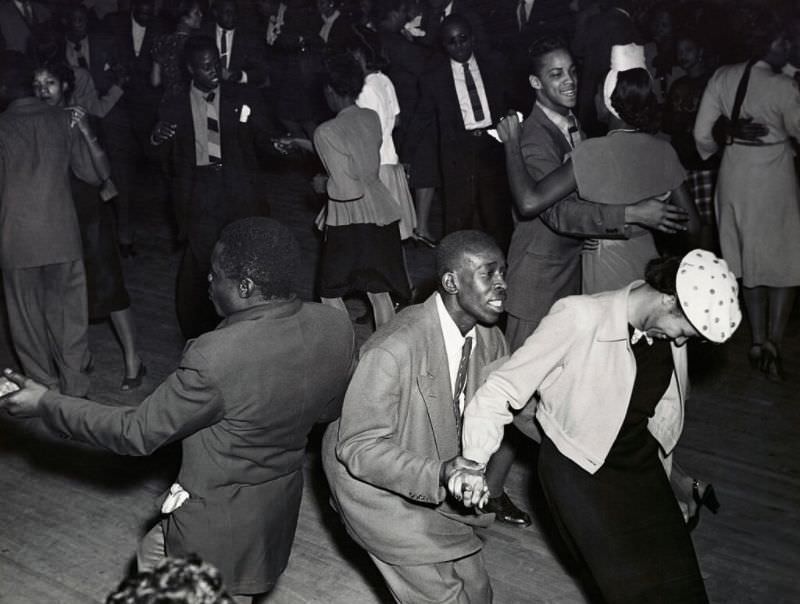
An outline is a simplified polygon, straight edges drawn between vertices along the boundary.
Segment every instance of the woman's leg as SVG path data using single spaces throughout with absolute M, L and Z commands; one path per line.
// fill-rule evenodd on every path
M 430 216 L 435 188 L 431 187 L 415 188 L 415 194 L 417 221 L 417 233 L 429 239 L 433 240 L 430 230 Z
M 780 354 L 782 339 L 789 320 L 796 295 L 797 288 L 793 287 L 785 287 L 783 288 L 766 288 L 767 292 L 769 312 L 769 319 L 768 338 L 775 346 Z
M 125 371 L 125 377 L 132 378 L 138 374 L 142 361 L 140 356 L 136 348 L 136 336 L 133 319 L 132 311 L 130 307 L 123 310 L 111 312 L 110 317 L 113 326 L 120 341 L 124 357 Z
M 373 309 L 376 329 L 390 320 L 395 315 L 393 302 L 389 293 L 385 292 L 376 293 L 366 292 Z
M 753 345 L 761 345 L 767 338 L 767 288 L 763 287 L 742 287 L 742 292 L 745 304 L 747 314 L 751 327 L 752 339 Z

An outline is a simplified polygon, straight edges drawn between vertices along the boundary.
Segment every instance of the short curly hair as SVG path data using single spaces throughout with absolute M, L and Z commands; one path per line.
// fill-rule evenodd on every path
M 340 52 L 327 57 L 325 64 L 324 83 L 328 86 L 339 96 L 343 98 L 351 98 L 354 100 L 358 97 L 363 87 L 365 75 L 361 67 L 353 56 L 348 52 Z
M 116 590 L 107 597 L 106 604 L 234 604 L 234 600 L 225 590 L 220 572 L 213 565 L 202 561 L 197 555 L 191 555 L 187 558 L 167 558 L 150 571 L 144 571 L 124 580 Z
M 222 231 L 218 240 L 220 251 L 217 259 L 221 270 L 226 278 L 238 281 L 249 277 L 258 288 L 264 300 L 290 298 L 296 294 L 296 276 L 299 269 L 301 254 L 299 244 L 286 226 L 273 219 L 262 217 L 251 217 L 238 220 L 226 226 Z
M 563 37 L 556 35 L 547 35 L 535 39 L 529 47 L 527 52 L 529 61 L 529 75 L 531 75 L 539 77 L 544 65 L 544 57 L 548 54 L 555 51 L 563 50 L 569 53 L 569 45 Z
M 449 234 L 442 239 L 436 249 L 436 270 L 437 278 L 441 280 L 444 275 L 461 267 L 465 254 L 478 253 L 490 250 L 500 249 L 496 241 L 489 235 L 484 232 L 476 230 L 461 230 Z

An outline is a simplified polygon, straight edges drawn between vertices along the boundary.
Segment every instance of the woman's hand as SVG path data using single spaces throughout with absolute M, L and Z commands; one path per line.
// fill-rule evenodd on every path
M 84 107 L 77 105 L 65 108 L 70 112 L 70 129 L 77 125 L 83 134 L 88 137 L 92 136 L 91 128 L 88 121 L 88 112 Z

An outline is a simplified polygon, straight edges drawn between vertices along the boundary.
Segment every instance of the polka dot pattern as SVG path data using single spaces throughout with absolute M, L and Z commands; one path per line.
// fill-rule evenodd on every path
M 702 336 L 712 342 L 721 343 L 730 338 L 740 324 L 742 316 L 738 301 L 738 287 L 735 277 L 729 270 L 726 262 L 707 250 L 696 249 L 690 252 L 682 259 L 676 279 L 677 295 L 685 315 Z

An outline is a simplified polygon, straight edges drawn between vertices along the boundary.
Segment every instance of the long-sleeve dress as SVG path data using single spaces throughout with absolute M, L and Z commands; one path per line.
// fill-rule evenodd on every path
M 740 114 L 766 126 L 769 131 L 759 147 L 742 141 L 725 147 L 716 190 L 716 209 L 722 255 L 735 275 L 741 279 L 744 286 L 792 287 L 800 285 L 800 208 L 798 204 L 798 183 L 790 137 L 800 139 L 800 91 L 793 80 L 781 74 L 774 74 L 766 62 L 760 61 L 753 66 L 747 91 Z M 711 135 L 713 125 L 722 114 L 730 118 L 738 85 L 746 64 L 720 67 L 711 78 L 703 96 L 694 129 L 694 134 L 700 156 L 705 158 L 717 151 L 717 145 Z

